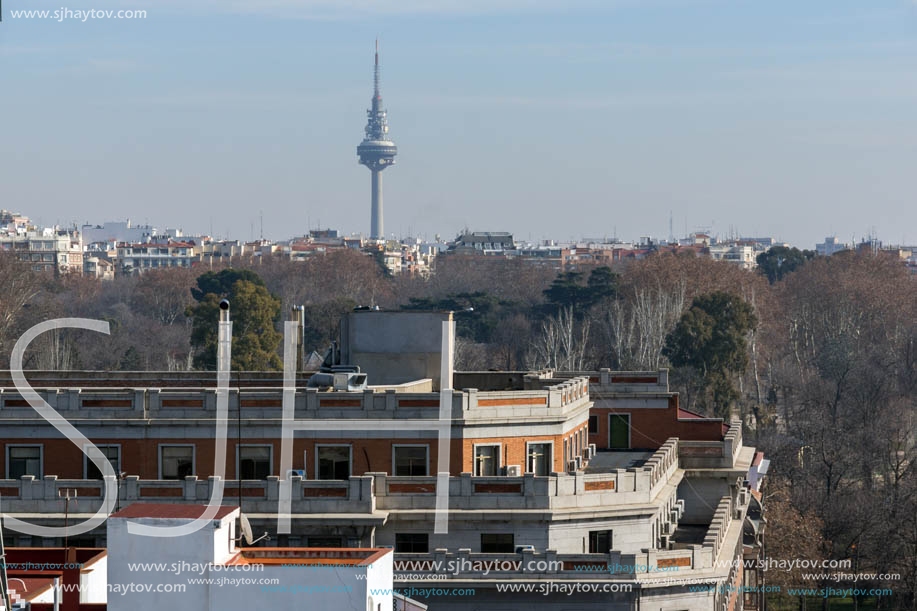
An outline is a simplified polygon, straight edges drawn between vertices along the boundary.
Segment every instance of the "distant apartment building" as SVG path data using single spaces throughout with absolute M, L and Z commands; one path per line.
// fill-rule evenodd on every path
M 836 236 L 828 236 L 823 243 L 816 244 L 816 254 L 822 256 L 829 256 L 841 251 L 850 249 L 849 244 L 840 242 Z
M 126 275 L 138 274 L 151 269 L 184 268 L 190 268 L 196 256 L 194 244 L 189 242 L 170 242 L 163 243 L 131 243 L 119 244 L 117 248 L 117 270 L 119 274 Z
M 450 254 L 491 254 L 501 255 L 517 249 L 511 232 L 464 232 L 457 237 L 449 246 L 446 252 Z
M 83 268 L 83 254 L 79 233 L 55 229 L 45 229 L 41 231 L 29 231 L 23 234 L 0 234 L 0 250 L 13 253 L 23 262 L 28 262 L 33 270 L 61 274 L 75 273 L 82 274 Z
M 29 231 L 31 224 L 30 218 L 22 214 L 4 209 L 0 211 L 0 231 L 7 234 L 16 235 L 24 234 Z
M 124 221 L 108 221 L 100 225 L 85 224 L 81 228 L 83 243 L 87 245 L 98 243 L 140 243 L 149 242 L 157 233 L 156 227 L 148 225 L 134 225 L 130 219 Z
M 83 275 L 87 277 L 93 277 L 102 280 L 110 280 L 114 279 L 115 273 L 115 264 L 106 258 L 99 256 L 84 256 L 83 263 Z
M 753 269 L 757 266 L 756 259 L 757 255 L 766 250 L 763 248 L 756 248 L 754 244 L 737 242 L 727 242 L 725 243 L 720 243 L 709 246 L 709 255 L 713 260 L 723 261 L 735 264 L 744 269 Z

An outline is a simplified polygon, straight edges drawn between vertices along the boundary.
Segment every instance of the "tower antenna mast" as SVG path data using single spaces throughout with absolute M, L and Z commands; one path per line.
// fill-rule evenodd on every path
M 380 65 L 377 38 L 374 59 L 374 90 L 371 107 L 367 112 L 368 119 L 363 140 L 357 148 L 359 163 L 366 166 L 371 172 L 371 225 L 370 238 L 383 240 L 385 235 L 383 221 L 382 172 L 386 167 L 395 163 L 397 148 L 388 134 L 387 113 L 382 107 L 380 88 Z

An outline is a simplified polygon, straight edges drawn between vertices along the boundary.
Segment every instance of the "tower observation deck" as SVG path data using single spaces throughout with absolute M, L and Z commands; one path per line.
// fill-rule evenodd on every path
M 388 135 L 387 113 L 382 107 L 380 91 L 380 71 L 378 45 L 378 39 L 376 43 L 374 74 L 374 92 L 371 107 L 367 112 L 368 121 L 365 130 L 365 137 L 357 148 L 359 163 L 369 168 L 372 175 L 371 202 L 371 228 L 370 237 L 376 239 L 384 239 L 382 183 L 381 171 L 390 165 L 394 164 L 397 148 Z

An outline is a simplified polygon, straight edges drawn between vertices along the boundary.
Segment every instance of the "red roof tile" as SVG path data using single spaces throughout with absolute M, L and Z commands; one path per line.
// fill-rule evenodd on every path
M 15 592 L 18 597 L 26 601 L 31 601 L 50 589 L 54 583 L 53 578 L 21 578 L 11 577 L 9 580 L 9 586 L 11 594 Z
M 202 505 L 147 503 L 146 503 L 134 503 L 118 512 L 111 515 L 112 518 L 148 518 L 171 519 L 196 519 L 202 516 L 208 506 Z M 221 506 L 217 511 L 213 519 L 221 519 L 238 509 L 234 506 Z

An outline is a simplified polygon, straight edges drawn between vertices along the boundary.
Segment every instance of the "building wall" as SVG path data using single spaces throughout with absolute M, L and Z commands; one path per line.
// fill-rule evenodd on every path
M 316 445 L 351 445 L 352 474 L 357 475 L 369 472 L 392 473 L 393 448 L 397 445 L 428 445 L 429 475 L 437 473 L 439 443 L 436 437 L 359 438 L 345 437 L 297 438 L 293 441 L 292 469 L 305 470 L 307 479 L 316 479 Z M 165 445 L 190 445 L 194 447 L 194 474 L 203 479 L 214 474 L 215 444 L 213 440 L 188 437 L 163 437 L 148 439 L 91 436 L 89 440 L 98 445 L 120 445 L 121 471 L 144 480 L 159 479 L 159 447 Z M 549 442 L 553 443 L 552 468 L 553 472 L 564 472 L 563 445 L 565 439 L 574 447 L 575 430 L 563 435 L 537 435 L 514 437 L 494 437 L 455 439 L 451 440 L 450 471 L 452 475 L 474 472 L 474 445 L 501 444 L 501 467 L 518 464 L 524 473 L 527 469 L 526 454 L 527 443 Z M 7 439 L 0 443 L 0 478 L 6 478 L 7 446 L 28 445 L 42 445 L 43 475 L 56 475 L 62 479 L 80 479 L 84 477 L 84 453 L 69 440 L 48 438 L 41 435 L 32 438 Z M 280 438 L 243 437 L 241 446 L 266 445 L 272 448 L 272 475 L 279 475 L 282 456 Z M 239 444 L 230 425 L 225 472 L 226 479 L 236 479 L 236 452 Z M 578 429 L 585 438 L 587 428 L 581 425 Z
M 148 526 L 174 527 L 189 521 L 144 518 L 140 519 L 109 518 L 107 522 L 107 538 L 109 551 L 108 584 L 112 592 L 108 599 L 108 611 L 151 611 L 171 608 L 194 609 L 210 609 L 210 585 L 190 584 L 187 580 L 192 577 L 208 577 L 189 568 L 183 571 L 132 570 L 128 563 L 164 563 L 181 567 L 183 563 L 204 566 L 214 562 L 228 561 L 228 552 L 221 557 L 215 557 L 216 539 L 229 541 L 234 535 L 234 521 L 239 512 L 234 512 L 222 520 L 215 520 L 202 529 L 178 539 L 171 537 L 147 537 L 127 532 L 128 521 L 136 521 Z M 187 585 L 184 593 L 159 591 L 175 584 Z M 123 586 L 151 586 L 151 592 L 140 588 L 123 591 Z M 122 590 L 115 590 L 115 586 L 121 586 Z
M 560 473 L 565 472 L 565 467 L 563 463 L 563 451 L 565 439 L 573 449 L 576 430 L 580 432 L 581 439 L 585 439 L 588 427 L 580 425 L 577 429 L 561 435 L 529 435 L 522 437 L 497 437 L 467 438 L 462 440 L 462 472 L 474 473 L 474 446 L 497 444 L 501 445 L 501 467 L 512 465 L 520 466 L 522 473 L 528 471 L 527 454 L 527 444 L 549 442 L 553 444 L 552 459 L 553 471 Z M 581 455 L 578 447 L 573 455 Z
M 718 419 L 708 419 L 678 418 L 678 394 L 671 394 L 667 397 L 651 399 L 624 399 L 596 397 L 589 415 L 598 415 L 598 433 L 589 435 L 589 443 L 595 443 L 598 449 L 607 449 L 609 445 L 609 414 L 629 414 L 631 432 L 630 447 L 636 449 L 658 449 L 668 438 L 677 437 L 682 440 L 712 441 L 722 439 L 723 421 Z

